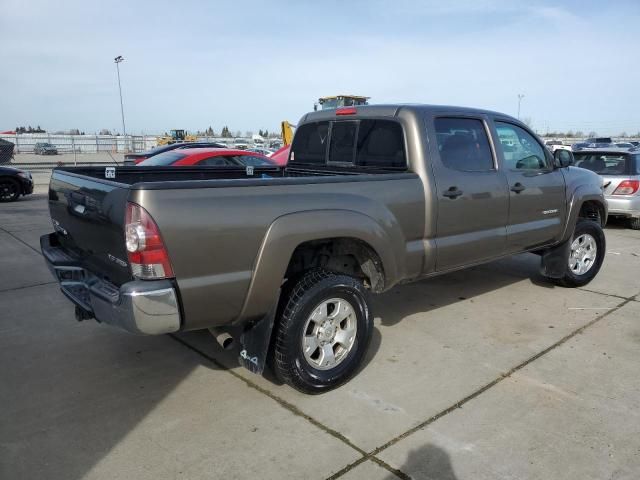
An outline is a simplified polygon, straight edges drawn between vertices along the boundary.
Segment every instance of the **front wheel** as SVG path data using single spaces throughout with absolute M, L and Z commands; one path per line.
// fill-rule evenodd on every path
M 290 289 L 288 295 L 284 298 L 281 317 L 276 327 L 274 362 L 276 373 L 285 382 L 303 393 L 317 394 L 333 389 L 346 382 L 355 372 L 361 363 L 367 349 L 373 329 L 373 319 L 370 312 L 368 292 L 360 280 L 346 275 L 320 270 L 315 270 L 308 273 Z
M 16 181 L 10 178 L 0 179 L 0 202 L 10 202 L 14 201 L 18 199 L 21 193 L 21 189 L 20 184 Z
M 575 228 L 567 258 L 565 275 L 558 280 L 560 284 L 567 287 L 578 287 L 586 285 L 596 276 L 600 269 L 604 259 L 606 244 L 604 232 L 600 224 L 589 220 L 579 220 Z

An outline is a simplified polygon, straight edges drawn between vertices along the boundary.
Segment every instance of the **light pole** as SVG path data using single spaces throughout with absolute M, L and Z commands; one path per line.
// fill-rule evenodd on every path
M 518 94 L 518 111 L 517 115 L 518 121 L 520 118 L 521 103 L 522 99 L 526 96 L 524 94 Z
M 116 65 L 118 82 L 120 100 L 121 110 L 122 124 L 123 130 L 123 134 L 126 138 L 126 131 L 124 114 L 123 105 L 121 85 L 120 79 L 119 68 L 119 63 L 123 62 L 124 58 L 120 55 L 120 56 L 115 57 L 114 61 Z

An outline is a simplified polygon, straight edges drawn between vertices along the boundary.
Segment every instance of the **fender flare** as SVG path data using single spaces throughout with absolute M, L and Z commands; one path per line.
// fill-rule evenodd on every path
M 575 189 L 568 204 L 567 220 L 565 226 L 561 239 L 561 243 L 570 239 L 577 223 L 579 214 L 583 204 L 589 201 L 597 202 L 600 206 L 603 213 L 601 220 L 603 225 L 606 223 L 608 211 L 607 204 L 601 189 L 597 188 L 593 185 L 581 185 Z
M 380 259 L 385 275 L 385 285 L 390 286 L 396 283 L 402 277 L 394 253 L 406 251 L 405 241 L 400 229 L 391 222 L 386 229 L 379 222 L 364 214 L 350 210 L 315 210 L 291 213 L 277 218 L 268 228 L 255 260 L 252 277 L 242 309 L 235 323 L 240 323 L 262 317 L 273 308 L 279 297 L 279 291 L 292 255 L 296 248 L 303 243 L 309 241 L 341 237 L 352 238 L 365 242 L 374 250 Z

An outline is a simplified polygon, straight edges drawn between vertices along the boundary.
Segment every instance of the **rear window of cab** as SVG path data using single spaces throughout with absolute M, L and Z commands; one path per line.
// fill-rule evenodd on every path
M 313 122 L 302 125 L 297 129 L 292 145 L 289 162 L 293 165 L 300 164 L 325 165 L 329 164 L 378 168 L 405 169 L 407 165 L 402 126 L 398 122 L 389 120 L 364 119 L 362 120 L 344 120 Z

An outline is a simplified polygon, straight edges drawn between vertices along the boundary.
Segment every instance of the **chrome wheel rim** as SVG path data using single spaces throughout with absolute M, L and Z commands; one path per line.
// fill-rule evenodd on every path
M 597 254 L 597 245 L 594 237 L 588 234 L 582 234 L 573 240 L 571 247 L 571 251 L 568 263 L 569 269 L 576 275 L 584 275 L 592 268 L 596 260 Z
M 314 368 L 320 370 L 328 370 L 334 368 L 345 360 L 354 345 L 357 331 L 357 318 L 355 310 L 349 302 L 341 298 L 331 298 L 322 302 L 314 308 L 306 322 L 303 330 L 302 345 L 305 360 Z

